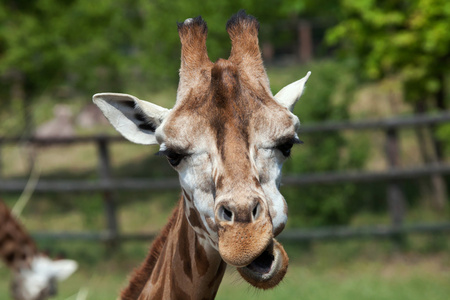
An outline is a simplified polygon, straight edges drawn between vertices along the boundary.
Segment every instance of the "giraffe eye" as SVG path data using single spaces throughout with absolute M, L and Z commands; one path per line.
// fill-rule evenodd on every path
M 278 144 L 275 148 L 281 152 L 285 157 L 289 157 L 291 152 L 291 148 L 292 148 L 294 144 L 300 144 L 303 142 L 298 139 L 299 138 L 293 137 L 295 138 L 290 138 Z
M 178 153 L 172 150 L 168 149 L 161 151 L 155 154 L 159 155 L 163 155 L 166 156 L 167 159 L 170 164 L 174 167 L 178 166 L 184 157 L 186 157 L 186 155 L 184 154 Z
M 166 154 L 167 159 L 170 164 L 174 167 L 178 166 L 181 161 L 184 157 L 184 155 L 174 152 L 170 152 Z
M 291 148 L 293 147 L 293 143 L 291 142 L 286 142 L 284 143 L 279 145 L 275 148 L 277 149 L 284 155 L 282 156 L 289 157 L 291 152 Z

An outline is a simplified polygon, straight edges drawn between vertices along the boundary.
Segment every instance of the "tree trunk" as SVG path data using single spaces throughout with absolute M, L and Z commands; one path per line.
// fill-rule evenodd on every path
M 444 74 L 439 74 L 438 77 L 439 84 L 439 88 L 434 95 L 435 102 L 436 108 L 440 111 L 445 111 L 447 107 L 446 103 L 445 102 L 445 79 Z M 444 153 L 443 152 L 443 145 L 442 141 L 440 141 L 436 135 L 436 128 L 433 127 L 433 142 L 435 150 L 436 155 L 439 162 L 443 160 Z
M 423 162 L 426 164 L 438 164 L 442 161 L 443 155 L 443 145 L 437 138 L 435 134 L 436 130 L 435 126 L 430 128 L 417 128 L 415 129 L 419 147 Z M 446 205 L 447 199 L 447 191 L 445 181 L 442 175 L 438 174 L 431 175 L 429 183 L 421 182 L 421 192 L 424 199 L 429 199 L 431 207 L 438 211 L 443 211 Z M 441 87 L 434 96 L 435 96 L 436 106 L 439 110 L 445 110 L 446 106 L 445 102 L 444 79 L 442 76 L 440 79 L 441 83 Z M 416 114 L 424 114 L 427 110 L 424 100 L 416 103 L 415 110 Z
M 10 94 L 13 110 L 17 111 L 17 115 L 22 119 L 22 132 L 19 134 L 25 138 L 31 137 L 33 133 L 33 116 L 28 94 L 26 90 L 26 75 L 22 72 L 17 70 L 13 70 L 8 74 L 11 81 Z M 27 170 L 31 173 L 35 163 L 35 150 L 29 147 L 26 147 Z
M 446 185 L 445 181 L 442 175 L 433 175 L 431 179 L 433 187 L 436 193 L 436 200 L 434 203 L 435 208 L 441 211 L 445 208 L 447 201 L 448 197 Z M 442 162 L 444 158 L 443 143 L 439 139 L 436 134 L 437 130 L 436 125 L 431 128 L 432 132 L 433 150 L 433 163 L 438 164 Z M 439 90 L 434 94 L 435 98 L 436 106 L 439 111 L 444 111 L 448 108 L 445 102 L 445 77 L 443 73 L 438 75 L 439 85 Z
M 313 56 L 313 47 L 312 36 L 311 23 L 308 21 L 304 20 L 300 20 L 298 23 L 298 52 L 300 61 L 304 63 L 311 61 Z

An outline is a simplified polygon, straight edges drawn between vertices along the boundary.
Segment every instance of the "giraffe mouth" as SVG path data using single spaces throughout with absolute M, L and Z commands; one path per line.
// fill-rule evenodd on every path
M 274 239 L 264 251 L 264 252 L 248 265 L 237 269 L 243 278 L 252 285 L 261 289 L 271 289 L 280 283 L 286 273 L 289 259 L 282 245 Z
M 270 272 L 272 268 L 272 267 L 275 257 L 273 254 L 273 252 L 268 249 L 265 249 L 263 253 L 252 262 L 244 268 L 250 269 L 249 270 L 254 273 L 266 274 Z

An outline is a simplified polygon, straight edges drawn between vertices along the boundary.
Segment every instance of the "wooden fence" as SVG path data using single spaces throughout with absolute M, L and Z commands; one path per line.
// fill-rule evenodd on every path
M 398 131 L 408 128 L 417 127 L 429 127 L 450 122 L 450 113 L 433 114 L 371 121 L 325 123 L 301 127 L 301 133 L 308 134 L 342 131 L 361 131 L 365 130 L 386 132 L 385 148 L 386 159 L 389 166 L 387 170 L 375 172 L 369 171 L 338 172 L 307 174 L 301 174 L 297 176 L 287 176 L 283 178 L 283 185 L 291 186 L 317 185 L 382 181 L 387 183 L 387 197 L 392 219 L 392 224 L 381 226 L 358 228 L 325 228 L 310 230 L 296 230 L 286 231 L 280 235 L 280 239 L 297 241 L 317 239 L 334 239 L 368 237 L 372 238 L 381 237 L 391 237 L 409 233 L 437 233 L 450 232 L 450 222 L 437 224 L 418 224 L 404 225 L 403 221 L 405 210 L 404 196 L 398 184 L 401 180 L 450 174 L 450 164 L 442 162 L 436 162 L 413 168 L 403 169 L 398 167 L 399 155 L 399 146 Z M 25 139 L 17 137 L 0 137 L 0 167 L 1 165 L 1 146 L 7 144 L 28 143 L 34 145 L 67 145 L 83 143 L 95 143 L 98 151 L 99 180 L 39 180 L 35 188 L 35 192 L 42 193 L 53 192 L 57 193 L 72 192 L 98 192 L 103 194 L 107 225 L 106 231 L 100 232 L 65 232 L 57 233 L 35 232 L 35 237 L 43 239 L 72 239 L 99 240 L 111 243 L 129 240 L 145 240 L 152 239 L 156 233 L 142 234 L 120 234 L 113 197 L 114 191 L 125 190 L 149 190 L 156 191 L 160 190 L 179 189 L 178 179 L 160 179 L 112 178 L 109 151 L 110 143 L 124 142 L 123 137 L 113 136 L 91 136 L 89 137 L 57 138 L 33 138 Z M 7 193 L 15 193 L 23 191 L 28 181 L 3 178 L 0 182 L 0 192 Z

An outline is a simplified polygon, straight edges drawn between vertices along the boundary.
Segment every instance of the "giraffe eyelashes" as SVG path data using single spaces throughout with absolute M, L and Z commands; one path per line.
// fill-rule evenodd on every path
M 179 153 L 169 149 L 163 149 L 165 150 L 161 150 L 155 154 L 160 156 L 164 155 L 167 159 L 170 164 L 174 167 L 178 166 L 183 159 L 184 158 L 188 155 L 180 153 Z
M 280 151 L 283 155 L 286 158 L 290 156 L 291 152 L 291 148 L 292 148 L 294 144 L 302 144 L 303 142 L 296 137 L 292 137 L 294 138 L 290 138 L 286 141 L 283 141 L 278 144 L 275 148 Z
M 289 142 L 287 142 L 277 146 L 276 149 L 278 149 L 285 157 L 289 157 L 291 152 L 291 148 L 293 147 L 293 143 Z

